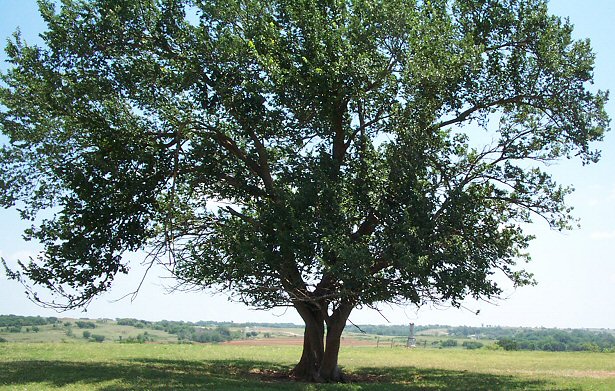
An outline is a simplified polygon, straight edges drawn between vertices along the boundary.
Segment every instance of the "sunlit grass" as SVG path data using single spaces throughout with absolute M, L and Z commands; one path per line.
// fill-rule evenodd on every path
M 300 356 L 300 348 L 292 346 L 240 346 L 197 344 L 191 345 L 163 344 L 69 343 L 1 343 L 0 348 L 0 390 L 26 389 L 31 390 L 226 390 L 433 390 L 615 390 L 615 355 L 604 353 L 581 353 L 511 352 L 486 350 L 378 348 L 366 347 L 344 347 L 339 360 L 351 382 L 344 384 L 307 384 L 289 380 L 285 375 Z

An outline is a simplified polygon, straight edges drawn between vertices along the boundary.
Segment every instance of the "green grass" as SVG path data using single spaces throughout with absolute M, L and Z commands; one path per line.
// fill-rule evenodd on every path
M 229 390 L 365 390 L 369 391 L 398 390 L 615 390 L 615 355 L 596 353 L 569 353 L 480 351 L 425 349 L 408 350 L 401 348 L 343 348 L 339 361 L 352 382 L 343 384 L 307 384 L 288 380 L 285 376 L 300 355 L 300 347 L 263 347 L 215 345 L 140 344 L 134 345 L 106 343 L 0 343 L 0 390 Z

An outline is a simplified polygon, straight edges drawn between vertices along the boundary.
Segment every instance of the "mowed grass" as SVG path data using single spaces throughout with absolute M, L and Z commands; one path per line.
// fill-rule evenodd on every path
M 289 380 L 286 375 L 301 354 L 300 348 L 291 346 L 240 346 L 199 344 L 189 345 L 167 344 L 65 343 L 1 343 L 0 348 L 0 390 L 245 390 L 366 390 L 370 391 L 399 390 L 615 390 L 615 355 L 598 353 L 509 352 L 484 350 L 472 351 L 457 349 L 422 349 L 355 347 L 343 347 L 340 357 L 340 363 L 349 375 L 349 382 L 342 384 L 308 384 Z

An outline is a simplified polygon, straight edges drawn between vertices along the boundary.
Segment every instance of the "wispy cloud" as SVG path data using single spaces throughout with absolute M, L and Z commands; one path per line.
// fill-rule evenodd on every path
M 615 230 L 613 231 L 598 231 L 591 233 L 590 238 L 594 240 L 608 240 L 615 239 Z

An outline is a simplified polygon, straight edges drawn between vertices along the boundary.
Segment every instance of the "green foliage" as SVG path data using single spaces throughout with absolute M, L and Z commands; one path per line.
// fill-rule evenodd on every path
M 346 332 L 352 332 L 361 331 L 370 334 L 388 336 L 408 336 L 409 332 L 409 325 L 348 325 L 344 328 Z M 450 334 L 451 329 L 447 326 L 435 325 L 415 325 L 414 329 L 417 334 L 425 330 L 434 329 L 447 329 Z M 451 335 L 455 335 L 452 332 Z
M 78 327 L 82 329 L 86 328 L 88 329 L 92 329 L 96 328 L 96 324 L 94 322 L 84 321 L 76 321 L 75 323 Z
M 189 341 L 206 343 L 211 342 L 223 342 L 243 337 L 241 332 L 233 332 L 227 327 L 221 324 L 212 328 L 199 326 L 196 324 L 189 322 L 176 322 L 163 320 L 159 322 L 155 322 L 150 325 L 154 330 L 161 330 L 171 334 L 177 335 L 179 342 L 185 342 Z M 218 322 L 198 322 L 198 324 L 213 324 Z
M 30 316 L 3 315 L 2 315 L 0 315 L 0 327 L 21 326 L 40 326 L 50 324 L 56 324 L 58 321 L 58 319 L 54 317 L 48 317 L 48 318 L 37 316 L 36 317 Z
M 28 45 L 17 32 L 5 47 L 10 67 L 0 76 L 0 130 L 9 140 L 0 150 L 0 206 L 18 206 L 23 218 L 34 222 L 24 237 L 42 243 L 45 251 L 7 274 L 25 284 L 32 299 L 60 308 L 82 307 L 110 287 L 115 276 L 129 271 L 123 254 L 143 249 L 174 274 L 180 285 L 233 291 L 235 299 L 260 308 L 293 305 L 313 328 L 326 322 L 340 333 L 352 308 L 382 302 L 422 304 L 448 302 L 458 306 L 465 297 L 492 298 L 502 294 L 495 272 L 501 272 L 517 286 L 533 283 L 532 275 L 523 268 L 531 238 L 523 229 L 537 217 L 557 229 L 568 229 L 574 221 L 564 200 L 572 189 L 556 184 L 545 168 L 554 160 L 576 156 L 586 164 L 600 157 L 593 145 L 608 129 L 607 92 L 587 90 L 593 81 L 594 56 L 588 41 L 574 41 L 571 24 L 548 13 L 546 0 L 316 1 L 275 0 L 209 1 L 176 0 L 169 2 L 92 0 L 55 2 L 44 0 L 38 3 L 47 27 L 41 47 Z M 48 301 L 38 296 L 31 286 L 44 286 L 65 299 Z
M 520 330 L 516 332 L 509 338 L 500 339 L 497 343 L 506 350 L 532 350 L 555 351 L 585 351 L 606 352 L 615 351 L 615 336 L 613 333 L 601 332 L 595 332 L 583 330 L 564 330 L 543 329 L 539 330 Z
M 84 339 L 89 339 L 92 335 L 90 331 L 84 330 L 82 334 Z
M 477 3 L 459 0 L 427 2 L 345 2 L 329 5 L 279 0 L 270 4 L 248 1 L 241 8 L 218 2 L 190 2 L 198 18 L 191 19 L 181 1 L 172 7 L 150 2 L 131 1 L 114 4 L 113 13 L 100 1 L 62 3 L 58 12 L 50 1 L 39 3 L 49 31 L 42 35 L 45 47 L 28 46 L 17 34 L 5 49 L 12 67 L 2 75 L 0 129 L 10 140 L 0 153 L 1 204 L 9 208 L 20 201 L 23 218 L 32 219 L 42 209 L 53 207 L 60 212 L 25 233 L 46 245 L 42 255 L 9 276 L 51 286 L 68 299 L 64 307 L 79 307 L 107 289 L 116 274 L 128 272 L 121 254 L 147 245 L 158 252 L 173 249 L 172 268 L 180 282 L 222 288 L 231 285 L 242 301 L 264 307 L 289 304 L 296 295 L 337 303 L 370 304 L 380 301 L 458 301 L 468 295 L 491 297 L 501 292 L 489 275 L 498 268 L 519 285 L 531 283 L 531 276 L 516 266 L 530 240 L 520 227 L 534 216 L 544 216 L 554 228 L 566 228 L 571 221 L 564 199 L 569 190 L 556 185 L 542 169 L 521 162 L 545 162 L 576 154 L 587 162 L 598 159 L 589 143 L 600 140 L 609 123 L 603 108 L 607 94 L 587 92 L 594 58 L 587 41 L 572 41 L 570 24 L 548 14 L 545 1 Z M 474 149 L 466 126 L 485 129 L 493 143 Z M 327 282 L 314 294 L 304 284 L 319 275 Z M 212 209 L 206 200 L 228 200 L 231 206 Z
M 122 343 L 142 343 L 154 341 L 154 338 L 146 332 L 139 334 L 135 337 L 130 336 L 130 337 L 124 339 L 120 339 L 121 344 Z
M 446 339 L 448 340 L 440 341 L 440 346 L 444 348 L 457 347 L 458 345 L 458 341 L 454 339 Z
M 503 348 L 503 349 L 508 351 L 513 350 L 517 350 L 518 346 L 517 342 L 509 338 L 504 338 L 497 341 L 496 344 Z
M 91 337 L 95 342 L 97 342 L 101 343 L 105 340 L 105 336 L 96 334 L 92 334 Z
M 129 318 L 120 318 L 116 319 L 116 324 L 121 325 L 132 326 L 138 328 L 143 328 L 151 325 L 151 322 Z
M 476 341 L 464 341 L 462 344 L 463 347 L 467 349 L 473 350 L 474 349 L 479 349 L 483 347 L 484 345 L 483 343 Z

